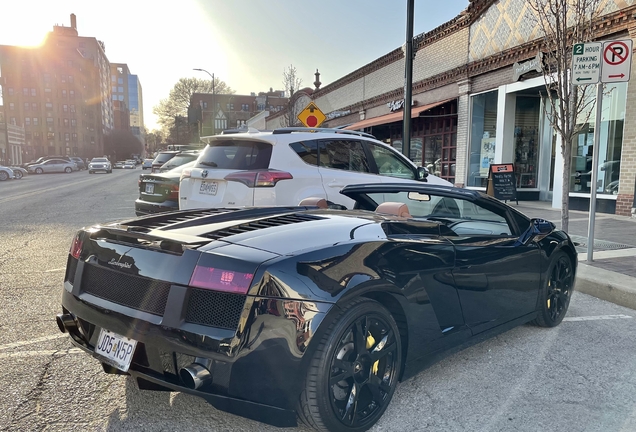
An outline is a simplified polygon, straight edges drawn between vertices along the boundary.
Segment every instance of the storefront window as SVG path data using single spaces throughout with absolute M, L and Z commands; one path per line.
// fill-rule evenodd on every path
M 539 156 L 539 135 L 540 99 L 538 96 L 526 96 L 518 95 L 516 99 L 515 120 L 514 138 L 515 146 L 515 167 L 517 175 L 517 187 L 521 189 L 526 188 L 537 188 L 537 176 Z
M 471 98 L 472 107 L 471 132 L 470 153 L 468 167 L 468 179 L 467 186 L 486 187 L 487 183 L 488 173 L 490 164 L 494 162 L 495 154 L 495 140 L 496 134 L 497 112 L 498 91 L 494 91 L 477 95 Z
M 605 84 L 602 106 L 600 137 L 599 159 L 597 189 L 597 193 L 618 195 L 618 185 L 622 147 L 627 85 L 626 83 Z M 589 193 L 591 189 L 592 159 L 593 152 L 595 111 L 589 114 L 589 119 L 572 142 L 572 157 L 570 191 L 575 192 Z M 585 113 L 579 117 L 584 120 L 588 117 Z

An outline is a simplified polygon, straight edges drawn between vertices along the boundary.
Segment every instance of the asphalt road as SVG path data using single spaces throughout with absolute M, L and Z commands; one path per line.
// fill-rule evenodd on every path
M 104 375 L 98 362 L 76 349 L 56 327 L 54 316 L 58 313 L 65 265 L 71 239 L 79 227 L 133 216 L 139 170 L 90 175 L 86 172 L 32 176 L 19 181 L 0 182 L 0 389 L 0 430 L 38 431 L 42 430 L 173 431 L 248 431 L 277 429 L 219 411 L 197 398 L 185 394 L 139 391 L 127 377 Z M 568 318 L 558 328 L 550 329 L 523 326 L 447 358 L 399 386 L 391 404 L 374 431 L 527 431 L 550 430 L 577 431 L 636 431 L 636 315 L 633 311 L 578 293 L 572 299 Z

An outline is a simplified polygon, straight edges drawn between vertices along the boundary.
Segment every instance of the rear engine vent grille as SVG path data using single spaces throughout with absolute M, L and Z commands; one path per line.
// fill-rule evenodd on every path
M 204 237 L 216 240 L 226 237 L 267 228 L 280 226 L 310 221 L 325 219 L 325 218 L 319 216 L 307 214 L 287 214 L 289 215 L 278 216 L 238 225 L 202 235 Z
M 85 264 L 82 279 L 82 291 L 103 299 L 131 308 L 157 315 L 163 315 L 170 289 L 169 283 L 139 277 L 101 268 L 90 264 Z
M 192 288 L 188 303 L 186 318 L 186 322 L 228 329 L 237 329 L 241 313 L 246 299 L 245 295 L 233 294 Z
M 78 262 L 78 260 L 69 254 L 67 265 L 66 277 L 65 279 L 71 283 L 73 285 Z
M 207 209 L 205 210 L 201 210 L 185 212 L 172 213 L 145 218 L 122 222 L 121 224 L 130 227 L 134 227 L 132 231 L 139 232 L 149 232 L 150 230 L 159 228 L 174 224 L 191 220 L 201 217 L 222 214 L 231 211 L 239 210 L 237 209 L 228 210 L 230 209 Z

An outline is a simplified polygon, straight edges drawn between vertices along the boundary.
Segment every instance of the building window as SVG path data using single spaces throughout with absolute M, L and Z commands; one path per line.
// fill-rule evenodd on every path
M 48 132 L 47 135 L 47 139 L 51 141 L 55 139 L 55 133 L 53 132 Z
M 26 117 L 25 120 L 25 126 L 30 126 L 31 124 L 31 119 L 28 117 Z
M 112 86 L 112 93 L 116 93 L 117 91 L 117 86 Z
M 115 101 L 117 100 L 117 95 L 115 94 L 112 95 L 112 100 Z
M 30 109 L 30 104 L 27 102 L 25 102 L 24 105 L 24 111 L 29 111 Z
M 72 104 L 70 106 L 70 111 L 71 113 L 75 113 L 75 106 L 76 105 Z
M 77 123 L 76 119 L 71 119 L 71 125 L 72 127 L 76 127 Z
M 29 94 L 29 89 L 25 87 L 23 89 L 23 96 L 28 96 Z
M 538 188 L 537 178 L 539 158 L 539 121 L 541 113 L 541 99 L 537 96 L 533 96 L 517 95 L 515 107 L 514 142 L 514 158 L 517 183 L 517 188 Z
M 35 88 L 31 88 L 31 95 L 32 97 L 36 97 L 37 95 L 37 90 Z
M 203 102 L 202 104 L 204 109 L 207 109 L 208 108 L 208 104 L 207 102 Z
M 602 194 L 617 195 L 621 161 L 626 104 L 627 83 L 607 83 L 603 93 L 601 122 L 599 140 L 600 145 L 599 152 L 599 164 L 597 174 L 597 193 Z M 572 142 L 572 154 L 570 192 L 590 193 L 591 187 L 591 175 L 595 116 L 583 113 L 579 115 L 577 127 L 582 126 L 581 130 Z M 587 123 L 581 124 L 588 118 Z M 590 107 L 596 107 L 593 103 Z
M 45 105 L 45 107 L 47 111 L 51 111 L 53 107 L 53 104 L 49 102 L 46 102 Z
M 69 133 L 65 133 L 64 136 L 65 141 L 70 141 L 70 135 Z
M 226 105 L 226 109 L 229 111 L 234 111 L 234 105 L 233 103 L 229 103 L 227 104 Z
M 63 89 L 62 91 L 61 89 L 61 95 L 63 98 L 67 98 L 67 90 Z
M 9 124 L 16 125 L 17 125 L 16 122 L 16 117 L 10 117 L 10 119 Z
M 8 94 L 9 96 L 13 96 L 14 94 L 14 89 L 11 87 L 9 87 L 8 90 Z
M 10 104 L 9 102 L 9 110 L 13 111 L 14 109 L 15 111 L 15 105 L 12 101 Z
M 120 101 L 124 101 L 124 95 L 118 95 L 118 100 Z
M 45 93 L 51 93 L 52 91 L 50 88 L 46 88 L 44 89 Z
M 75 93 L 74 90 L 70 90 L 69 92 L 70 98 L 74 98 L 75 97 Z
M 35 102 L 31 104 L 31 107 L 33 111 L 37 111 L 38 107 L 37 102 L 36 104 Z
M 123 87 L 120 86 L 117 88 L 119 93 L 123 93 L 124 91 Z
M 74 83 L 74 79 L 72 75 L 69 75 L 68 78 L 68 82 L 70 83 Z
M 123 77 L 122 79 L 121 77 L 117 79 L 118 84 L 123 84 Z
M 60 77 L 60 81 L 63 83 L 66 83 L 66 75 L 61 75 Z
M 33 117 L 33 124 L 34 126 L 38 126 L 39 124 L 39 118 L 37 117 Z
M 53 118 L 51 117 L 47 117 L 46 121 L 47 123 L 47 125 L 52 126 L 54 122 Z
M 498 90 L 477 95 L 471 98 L 472 108 L 470 151 L 468 166 L 467 186 L 486 187 L 490 164 L 494 163 L 497 114 Z
M 63 125 L 66 127 L 70 126 L 69 125 L 69 119 L 65 118 L 63 120 Z
M 65 104 L 61 107 L 63 107 L 63 112 L 68 112 L 68 105 Z
M 73 142 L 77 142 L 78 140 L 78 134 L 76 133 L 72 133 L 72 140 Z
M 241 107 L 242 111 L 249 111 L 249 104 L 242 104 Z
M 111 80 L 114 84 L 115 83 L 117 79 L 116 76 L 112 75 L 111 76 Z
M 50 82 L 50 75 L 51 74 L 45 73 L 44 72 L 43 77 L 44 82 Z

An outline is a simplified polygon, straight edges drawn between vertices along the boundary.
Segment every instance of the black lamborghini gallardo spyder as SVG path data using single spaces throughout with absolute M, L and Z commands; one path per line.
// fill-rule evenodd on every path
M 58 327 L 71 335 L 72 342 L 101 362 L 105 373 L 130 374 L 142 389 L 186 392 L 203 398 L 220 409 L 279 426 L 295 425 L 298 418 L 314 429 L 333 431 L 361 431 L 370 428 L 386 410 L 398 383 L 451 352 L 529 321 L 548 328 L 559 324 L 566 313 L 574 285 L 577 254 L 571 239 L 547 220 L 529 219 L 511 207 L 479 192 L 449 187 L 402 183 L 346 186 L 341 193 L 355 200 L 354 209 L 331 208 L 324 199 L 310 199 L 296 207 L 194 210 L 173 212 L 81 229 L 70 247 Z

